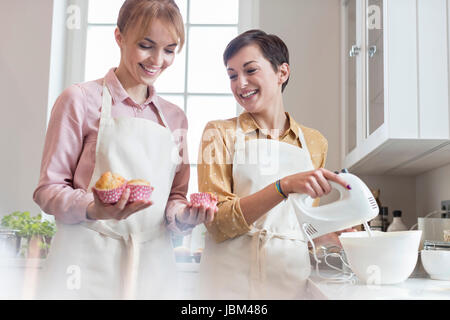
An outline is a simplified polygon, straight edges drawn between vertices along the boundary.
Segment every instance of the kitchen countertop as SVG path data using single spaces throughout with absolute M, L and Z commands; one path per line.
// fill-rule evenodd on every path
M 407 280 L 401 283 L 393 285 L 367 285 L 356 278 L 351 282 L 339 283 L 335 283 L 322 279 L 318 277 L 313 267 L 310 278 L 329 299 L 336 300 L 385 300 L 389 299 L 414 300 L 450 300 L 450 281 L 431 280 L 427 274 L 420 265 Z M 44 260 L 38 259 L 25 261 L 25 259 L 9 259 L 0 261 L 0 279 L 2 283 L 11 282 L 11 288 L 20 289 L 16 286 L 20 283 L 21 288 L 24 269 L 32 268 L 37 269 L 41 268 Z M 183 276 L 182 286 L 187 298 L 192 294 L 197 282 L 199 263 L 177 263 L 178 272 Z M 329 277 L 337 273 L 327 269 L 321 269 L 320 272 L 322 276 Z M 8 290 L 8 294 L 0 292 L 0 299 L 11 298 L 12 291 Z M 15 271 L 14 273 L 4 272 L 7 270 Z M 14 278 L 18 278 L 22 281 L 16 282 Z M 21 293 L 17 292 L 14 295 Z
M 409 278 L 401 283 L 390 285 L 375 285 L 377 284 L 368 285 L 354 276 L 352 282 L 335 283 L 319 278 L 313 265 L 310 278 L 316 284 L 329 299 L 338 300 L 450 300 L 450 281 L 431 279 L 423 267 L 420 255 L 419 256 L 415 268 Z M 329 277 L 336 274 L 337 271 L 334 271 L 329 268 L 321 268 L 319 273 L 323 276 Z
M 45 261 L 44 259 L 5 258 L 2 258 L 0 261 L 0 300 L 33 299 L 35 294 L 36 282 L 39 276 L 39 271 L 42 267 Z
M 390 300 L 394 299 L 405 300 L 450 300 L 450 281 L 431 280 L 426 273 L 414 274 L 405 281 L 401 283 L 393 285 L 367 285 L 359 280 L 355 276 L 355 281 L 344 283 L 333 283 L 319 278 L 314 270 L 311 274 L 311 279 L 322 291 L 329 299 L 336 300 Z M 333 273 L 328 270 L 321 270 L 321 276 L 331 276 Z
M 324 280 L 317 276 L 316 271 L 313 266 L 310 279 L 316 284 L 329 299 L 334 300 L 432 300 L 450 300 L 450 281 L 432 280 L 418 263 L 418 266 L 407 280 L 401 283 L 393 285 L 367 285 L 354 277 L 354 281 L 343 283 L 334 283 L 327 280 Z M 177 266 L 179 272 L 186 275 L 186 282 L 184 282 L 186 292 L 191 292 L 195 285 L 198 274 L 199 263 L 178 263 Z M 321 269 L 319 273 L 323 276 L 330 277 L 337 273 L 329 269 Z

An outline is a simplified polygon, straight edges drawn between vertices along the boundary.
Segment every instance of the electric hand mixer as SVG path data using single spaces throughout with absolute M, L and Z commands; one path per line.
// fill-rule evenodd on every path
M 379 212 L 378 206 L 371 192 L 364 182 L 354 175 L 343 169 L 339 175 L 351 186 L 351 191 L 332 181 L 329 181 L 330 185 L 340 193 L 340 197 L 337 201 L 317 207 L 312 207 L 313 199 L 305 194 L 290 194 L 289 199 L 293 206 L 301 228 L 306 233 L 307 237 L 313 239 L 325 234 L 341 230 L 366 223 L 376 217 Z

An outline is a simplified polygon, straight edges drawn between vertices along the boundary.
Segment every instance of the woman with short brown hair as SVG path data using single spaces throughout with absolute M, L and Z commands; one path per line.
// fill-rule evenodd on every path
M 324 136 L 317 130 L 300 125 L 285 111 L 282 94 L 290 76 L 289 55 L 287 47 L 279 37 L 260 30 L 250 30 L 238 36 L 229 43 L 223 55 L 235 100 L 246 110 L 236 118 L 209 122 L 204 131 L 200 149 L 198 171 L 199 190 L 213 192 L 218 196 L 218 211 L 211 223 L 205 223 L 208 230 L 200 268 L 200 298 L 217 299 L 288 299 L 322 297 L 317 289 L 308 279 L 310 272 L 310 262 L 307 243 L 289 201 L 285 201 L 290 193 L 304 193 L 316 199 L 332 191 L 328 179 L 347 187 L 345 181 L 336 174 L 324 169 L 328 145 Z M 337 241 L 336 233 L 322 237 L 319 241 Z

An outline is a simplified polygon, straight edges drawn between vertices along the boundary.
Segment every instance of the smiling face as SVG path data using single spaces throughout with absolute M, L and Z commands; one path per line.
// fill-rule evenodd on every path
M 142 84 L 142 85 L 151 86 L 163 71 L 173 63 L 175 56 L 175 52 L 178 42 L 174 37 L 174 33 L 170 31 L 169 26 L 159 19 L 155 19 L 151 24 L 143 37 L 135 38 L 134 35 L 139 34 L 138 24 L 130 28 L 124 36 L 117 28 L 115 32 L 116 40 L 121 50 L 121 61 L 119 67 L 125 71 L 128 79 L 127 80 L 137 85 Z
M 283 83 L 289 78 L 289 67 L 287 63 L 281 64 L 276 72 L 271 64 L 263 55 L 257 45 L 252 44 L 243 47 L 227 61 L 227 70 L 230 81 L 231 89 L 237 102 L 247 111 L 253 113 L 261 112 L 281 102 L 282 96 L 281 89 Z

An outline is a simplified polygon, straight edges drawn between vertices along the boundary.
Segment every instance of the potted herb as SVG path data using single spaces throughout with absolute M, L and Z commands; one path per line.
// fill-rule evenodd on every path
M 56 231 L 56 225 L 50 221 L 42 220 L 42 215 L 40 214 L 32 217 L 28 211 L 24 212 L 17 211 L 3 217 L 1 223 L 2 226 L 8 228 L 18 231 L 16 235 L 22 239 L 21 251 L 21 255 L 30 258 L 44 258 L 47 256 L 51 241 L 52 238 Z

